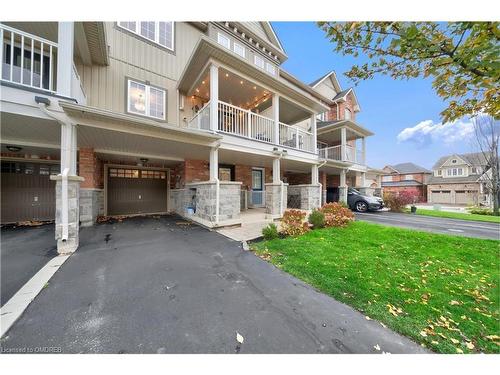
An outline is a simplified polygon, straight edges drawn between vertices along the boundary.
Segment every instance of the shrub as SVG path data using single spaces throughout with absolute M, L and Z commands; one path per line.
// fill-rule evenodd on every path
M 347 226 L 350 222 L 354 220 L 354 215 L 350 209 L 339 203 L 335 202 L 325 204 L 320 210 L 324 217 L 324 225 L 327 227 L 343 227 Z
M 402 212 L 408 204 L 413 204 L 419 201 L 419 197 L 418 193 L 409 191 L 402 191 L 398 193 L 388 192 L 384 193 L 384 202 L 387 207 L 392 211 L 397 212 Z
M 303 234 L 310 230 L 307 222 L 304 222 L 306 214 L 305 212 L 298 210 L 290 209 L 292 210 L 286 210 L 281 221 L 282 225 L 282 231 L 285 235 L 294 236 L 298 236 Z
M 493 211 L 488 209 L 478 208 L 474 208 L 469 211 L 471 214 L 486 215 L 493 215 Z
M 265 240 L 271 240 L 275 239 L 279 237 L 279 234 L 277 226 L 273 223 L 271 223 L 266 227 L 262 229 L 262 233 Z
M 308 218 L 308 222 L 316 229 L 321 228 L 323 228 L 325 224 L 325 215 L 319 210 L 313 210 L 309 216 Z

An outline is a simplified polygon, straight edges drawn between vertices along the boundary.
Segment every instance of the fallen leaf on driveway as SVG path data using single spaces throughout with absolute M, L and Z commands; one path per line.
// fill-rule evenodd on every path
M 381 349 L 379 345 L 378 344 L 373 347 L 378 351 L 382 350 Z
M 242 344 L 244 341 L 244 337 L 237 332 L 236 333 L 236 339 L 238 343 Z
M 368 316 L 365 316 L 365 319 L 371 321 L 369 320 L 373 320 Z

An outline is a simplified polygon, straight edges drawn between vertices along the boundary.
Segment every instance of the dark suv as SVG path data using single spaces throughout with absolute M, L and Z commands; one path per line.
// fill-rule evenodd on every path
M 382 199 L 378 197 L 362 195 L 359 191 L 353 188 L 348 188 L 348 195 L 347 199 L 348 205 L 350 209 L 360 212 L 365 212 L 369 210 L 379 210 L 384 207 L 384 203 Z

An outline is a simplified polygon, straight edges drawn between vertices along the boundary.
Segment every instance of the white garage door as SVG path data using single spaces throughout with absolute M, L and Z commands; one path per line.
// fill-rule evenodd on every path
M 451 200 L 451 191 L 449 190 L 432 190 L 431 193 L 431 202 L 434 203 L 445 203 L 443 204 L 449 203 L 447 204 L 452 203 Z
M 472 204 L 474 203 L 474 199 L 477 195 L 478 192 L 474 190 L 457 190 L 455 193 L 455 203 L 460 204 Z

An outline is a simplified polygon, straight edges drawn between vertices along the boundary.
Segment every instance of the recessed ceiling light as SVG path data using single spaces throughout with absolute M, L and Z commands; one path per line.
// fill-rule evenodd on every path
M 198 93 L 201 91 L 197 88 L 196 91 Z
M 22 150 L 22 147 L 17 146 L 13 146 L 9 145 L 10 146 L 6 146 L 7 149 L 12 152 L 18 152 Z
M 227 73 L 224 75 L 227 77 L 229 77 L 229 74 Z
M 205 81 L 202 81 L 202 84 L 205 84 Z
M 243 84 L 245 82 L 241 81 L 240 80 L 240 84 Z
M 258 88 L 255 86 L 252 88 L 255 90 Z

